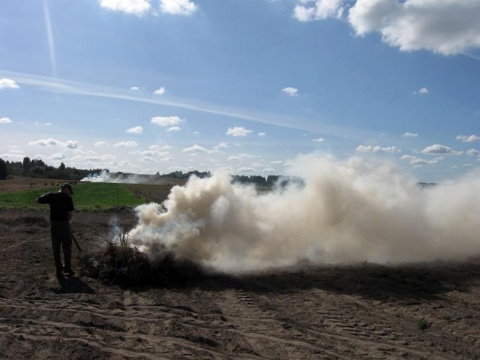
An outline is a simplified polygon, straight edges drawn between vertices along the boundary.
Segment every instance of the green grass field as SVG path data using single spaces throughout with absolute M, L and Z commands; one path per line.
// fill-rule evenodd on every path
M 132 207 L 153 201 L 160 202 L 167 197 L 171 187 L 170 185 L 135 185 L 111 183 L 82 183 L 74 186 L 74 192 L 73 199 L 76 210 L 82 210 L 86 211 L 101 210 L 122 206 Z M 59 187 L 46 186 L 41 188 L 4 192 L 0 192 L 0 208 L 33 208 L 43 206 L 35 203 L 36 198 L 46 192 L 54 192 L 58 191 Z

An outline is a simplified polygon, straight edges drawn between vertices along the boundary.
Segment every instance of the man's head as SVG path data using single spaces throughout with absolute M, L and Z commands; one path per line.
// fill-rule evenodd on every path
M 70 195 L 73 195 L 74 193 L 72 188 L 70 184 L 65 184 L 61 186 L 61 190 L 62 192 L 66 192 Z

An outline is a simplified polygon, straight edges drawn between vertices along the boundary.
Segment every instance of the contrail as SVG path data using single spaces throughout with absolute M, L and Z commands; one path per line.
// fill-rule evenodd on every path
M 330 125 L 317 119 L 311 120 L 299 117 L 291 117 L 268 112 L 261 112 L 252 110 L 202 102 L 197 100 L 171 97 L 160 97 L 150 94 L 136 94 L 122 89 L 95 84 L 75 81 L 71 81 L 9 71 L 0 69 L 0 75 L 14 79 L 19 84 L 35 86 L 43 90 L 67 94 L 99 97 L 159 105 L 216 115 L 286 128 L 313 132 L 340 138 L 370 138 L 376 135 L 372 132 L 358 128 Z
M 480 178 L 477 173 L 448 184 L 421 189 L 413 176 L 404 173 L 391 163 L 368 162 L 357 157 L 339 162 L 329 157 L 302 156 L 291 167 L 291 173 L 303 178 L 303 184 L 294 183 L 267 193 L 259 193 L 252 187 L 232 184 L 228 174 L 218 173 L 207 179 L 191 178 L 184 187 L 175 186 L 164 204 L 151 203 L 137 207 L 138 225 L 128 233 L 133 244 L 152 257 L 168 252 L 214 270 L 233 273 L 255 272 L 275 268 L 282 268 L 303 264 L 352 264 L 366 261 L 383 264 L 395 264 L 422 261 L 447 260 L 461 260 L 480 254 Z
M 44 11 L 45 21 L 47 33 L 47 38 L 48 42 L 50 59 L 52 70 L 53 77 L 56 79 L 58 78 L 57 71 L 56 58 L 55 47 L 52 29 L 50 16 L 48 4 L 47 0 L 44 0 L 43 3 L 44 7 Z

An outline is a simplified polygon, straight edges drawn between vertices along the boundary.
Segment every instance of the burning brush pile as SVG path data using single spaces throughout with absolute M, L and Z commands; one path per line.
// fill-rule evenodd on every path
M 178 259 L 172 252 L 166 252 L 153 258 L 141 252 L 135 247 L 131 245 L 127 235 L 123 234 L 114 240 L 107 240 L 106 246 L 98 252 L 90 253 L 82 255 L 79 260 L 79 265 L 82 275 L 98 279 L 107 284 L 112 285 L 119 285 L 125 287 L 135 287 L 152 286 L 173 288 L 186 286 L 189 282 L 197 280 L 203 277 L 204 273 L 203 269 L 191 261 Z

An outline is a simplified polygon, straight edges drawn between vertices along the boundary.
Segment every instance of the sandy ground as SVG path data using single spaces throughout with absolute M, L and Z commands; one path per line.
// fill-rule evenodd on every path
M 420 264 L 398 267 L 390 267 L 368 264 L 346 267 L 328 266 L 242 277 L 214 276 L 194 281 L 182 287 L 137 289 L 121 289 L 81 275 L 62 282 L 55 277 L 49 237 L 48 209 L 0 211 L 0 359 L 322 359 L 480 359 L 480 262 Z M 110 220 L 115 216 L 121 226 L 129 229 L 137 222 L 131 211 L 116 213 L 77 213 L 72 225 L 77 239 L 86 250 L 98 247 L 108 236 Z M 419 320 L 429 327 L 421 330 Z

